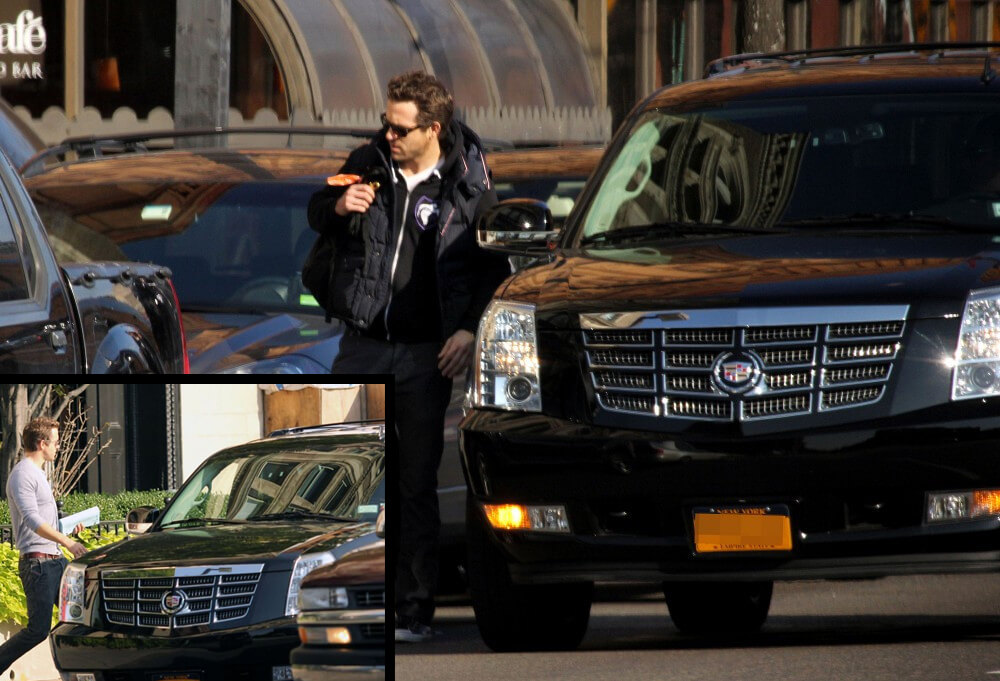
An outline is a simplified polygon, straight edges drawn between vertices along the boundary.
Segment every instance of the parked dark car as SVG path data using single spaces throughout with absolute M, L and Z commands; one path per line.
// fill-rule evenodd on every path
M 90 258 L 74 258 L 61 264 L 56 260 L 42 224 L 18 174 L 5 155 L 0 152 L 0 373 L 115 373 L 185 373 L 187 369 L 180 315 L 169 271 L 157 265 L 124 262 L 127 258 L 98 262 Z
M 345 554 L 376 541 L 375 521 L 385 498 L 384 423 L 361 423 L 295 429 L 215 453 L 187 479 L 162 513 L 153 513 L 154 524 L 148 532 L 84 556 L 68 565 L 62 583 L 59 621 L 50 638 L 55 663 L 64 681 L 147 681 L 166 678 L 202 681 L 282 681 L 291 679 L 290 652 L 299 642 L 296 626 L 299 592 L 304 578 L 313 570 L 335 563 Z
M 295 681 L 382 681 L 385 677 L 386 636 L 385 623 L 385 543 L 381 541 L 346 555 L 334 565 L 316 570 L 308 575 L 302 584 L 300 595 L 299 634 L 303 644 L 291 652 L 292 671 Z M 384 538 L 384 510 L 378 519 L 376 535 Z
M 253 129 L 230 131 L 226 138 L 174 131 L 100 139 L 68 140 L 25 166 L 26 185 L 38 207 L 60 261 L 82 257 L 156 262 L 171 268 L 182 311 L 192 373 L 329 373 L 344 327 L 340 321 L 326 322 L 324 313 L 302 284 L 299 271 L 317 234 L 309 228 L 306 213 L 309 197 L 340 169 L 351 148 L 377 131 L 318 129 Z M 507 197 L 521 191 L 570 201 L 583 183 L 575 167 L 560 185 L 562 163 L 571 167 L 577 154 L 591 152 L 560 148 L 552 150 L 501 151 L 488 155 L 500 192 Z M 153 145 L 176 139 L 193 146 L 192 136 L 200 146 L 160 149 Z M 65 152 L 78 149 L 82 159 L 64 160 Z
M 469 577 L 477 624 L 486 643 L 495 650 L 576 647 L 586 631 L 594 581 L 660 581 L 673 622 L 683 633 L 752 633 L 766 621 L 774 580 L 864 578 L 923 573 L 1000 571 L 1000 273 L 1000 47 L 931 46 L 849 48 L 727 58 L 712 64 L 705 79 L 663 89 L 639 104 L 622 126 L 573 210 L 547 264 L 516 273 L 498 292 L 481 321 L 471 411 L 461 424 L 461 449 L 471 493 L 468 507 Z M 484 221 L 493 247 L 517 254 L 533 247 L 504 235 L 512 220 L 545 225 L 544 208 L 517 203 L 498 206 Z

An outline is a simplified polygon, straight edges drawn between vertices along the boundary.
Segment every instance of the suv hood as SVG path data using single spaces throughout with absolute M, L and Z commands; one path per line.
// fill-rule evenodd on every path
M 368 535 L 375 540 L 373 523 L 285 522 L 257 522 L 244 525 L 230 525 L 169 529 L 142 535 L 93 551 L 75 562 L 90 566 L 168 567 L 180 565 L 244 562 L 278 558 L 281 553 L 292 559 L 303 553 L 313 553 L 335 549 L 349 541 Z
M 567 311 L 591 312 L 677 308 L 870 304 L 874 298 L 886 303 L 909 303 L 919 317 L 961 314 L 968 290 L 1000 285 L 1000 248 L 991 234 L 946 234 L 840 235 L 788 234 L 691 241 L 644 242 L 642 246 L 565 251 L 550 263 L 520 271 L 503 293 L 503 298 L 536 304 L 540 313 Z

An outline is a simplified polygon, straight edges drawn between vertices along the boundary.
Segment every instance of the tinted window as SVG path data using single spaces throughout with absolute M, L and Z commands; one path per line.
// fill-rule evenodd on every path
M 55 205 L 43 206 L 42 213 L 59 261 L 123 259 L 169 266 L 182 308 L 189 311 L 240 310 L 304 312 L 319 312 L 318 304 L 302 288 L 299 272 L 316 235 L 309 227 L 306 213 L 309 199 L 319 187 L 318 183 L 250 182 L 236 185 L 168 185 L 151 194 L 145 185 L 125 183 L 107 188 L 104 203 L 91 199 L 86 203 L 80 198 L 94 195 L 93 187 L 71 188 L 73 207 L 83 202 L 87 210 L 68 209 L 60 213 Z
M 709 110 L 689 112 L 647 111 L 638 118 L 606 173 L 600 179 L 583 221 L 583 237 L 623 228 L 671 222 L 759 227 L 792 227 L 805 221 L 874 214 L 932 216 L 1000 232 L 1000 107 L 995 96 L 920 95 L 898 97 L 880 96 L 837 97 L 733 104 Z
M 24 299 L 28 297 L 28 288 L 20 252 L 9 215 L 4 206 L 0 203 L 0 301 L 7 301 Z

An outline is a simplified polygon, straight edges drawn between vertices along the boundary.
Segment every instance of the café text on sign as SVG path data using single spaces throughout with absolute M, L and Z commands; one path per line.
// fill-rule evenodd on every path
M 22 10 L 13 21 L 0 23 L 0 80 L 19 79 L 44 79 L 43 64 L 40 58 L 45 53 L 47 38 L 41 15 L 36 15 L 32 10 Z

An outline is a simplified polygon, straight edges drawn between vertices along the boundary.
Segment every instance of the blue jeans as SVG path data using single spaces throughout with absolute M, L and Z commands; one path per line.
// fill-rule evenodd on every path
M 26 597 L 28 620 L 28 626 L 13 636 L 0 647 L 0 670 L 7 670 L 22 656 L 47 638 L 51 628 L 53 606 L 58 603 L 61 578 L 68 561 L 64 558 L 50 559 L 27 558 L 22 556 L 19 561 L 19 572 Z

